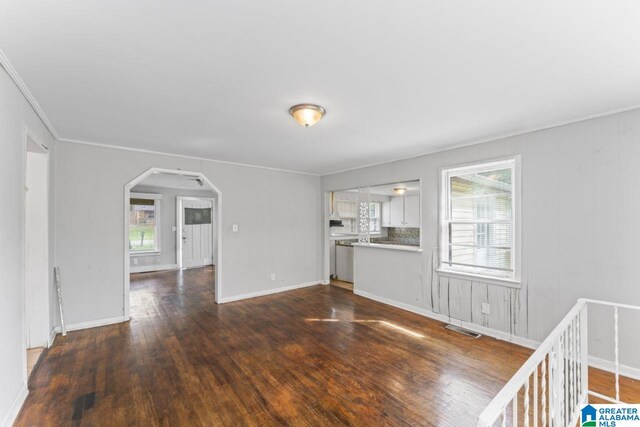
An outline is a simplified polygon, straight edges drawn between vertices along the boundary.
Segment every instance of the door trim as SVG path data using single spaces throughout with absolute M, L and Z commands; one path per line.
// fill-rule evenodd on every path
M 27 164 L 28 152 L 45 156 L 47 164 L 46 185 L 48 190 L 50 186 L 50 180 L 51 166 L 48 147 L 42 143 L 41 139 L 28 126 L 24 126 L 22 141 L 21 206 L 21 246 L 20 250 L 22 255 L 21 268 L 22 324 L 23 372 L 24 387 L 26 388 L 28 379 L 27 368 L 27 350 L 29 347 L 28 328 L 29 328 L 27 312 L 27 271 L 28 265 L 27 258 L 27 241 L 26 200 Z M 51 201 L 50 192 L 46 191 L 46 204 L 45 221 L 47 222 L 46 245 L 47 282 L 46 290 L 50 291 L 52 269 L 51 268 L 51 254 L 49 250 L 51 243 L 51 224 L 49 221 L 50 217 Z M 51 330 L 49 295 L 47 295 L 47 307 L 46 317 L 44 321 L 47 329 Z M 47 347 L 51 346 L 53 340 L 47 340 Z
M 183 268 L 182 251 L 182 235 L 183 233 L 182 228 L 183 212 L 182 205 L 184 200 L 204 200 L 212 202 L 212 208 L 215 213 L 216 209 L 216 199 L 212 198 L 191 196 L 176 196 L 176 263 L 179 268 Z M 209 237 L 212 243 L 212 247 L 215 247 L 213 228 L 214 224 L 212 224 L 211 232 Z M 215 225 L 218 225 L 217 217 L 214 217 Z M 218 249 L 216 246 L 216 254 L 218 253 Z M 215 269 L 217 270 L 217 264 Z M 216 272 L 216 278 L 217 276 L 217 271 Z
M 130 206 L 130 190 L 136 185 L 140 183 L 147 177 L 156 173 L 161 173 L 179 175 L 184 175 L 202 179 L 217 196 L 216 214 L 217 218 L 217 233 L 216 237 L 217 257 L 215 287 L 215 302 L 220 303 L 222 299 L 222 294 L 223 288 L 222 283 L 223 277 L 222 254 L 222 193 L 202 172 L 178 170 L 153 167 L 147 170 L 130 181 L 124 186 L 123 233 L 123 262 L 124 266 L 123 295 L 123 316 L 125 321 L 130 319 L 130 272 L 129 249 L 129 223 L 128 218 Z

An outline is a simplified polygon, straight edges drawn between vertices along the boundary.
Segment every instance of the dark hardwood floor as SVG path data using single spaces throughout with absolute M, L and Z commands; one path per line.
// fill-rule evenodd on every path
M 15 425 L 21 426 L 74 426 L 289 425 L 392 425 L 475 426 L 476 417 L 532 352 L 528 349 L 486 337 L 474 339 L 443 329 L 444 324 L 363 298 L 334 286 L 319 286 L 221 305 L 214 304 L 213 268 L 132 275 L 131 286 L 131 322 L 69 333 L 65 339 L 59 335 L 32 375 L 29 384 L 31 392 Z

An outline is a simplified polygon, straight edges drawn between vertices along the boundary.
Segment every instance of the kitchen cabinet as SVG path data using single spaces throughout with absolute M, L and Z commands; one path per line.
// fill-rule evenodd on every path
M 382 205 L 382 214 L 381 212 L 382 217 L 381 219 L 382 227 L 390 227 L 390 202 L 383 202 Z
M 420 224 L 420 205 L 419 196 L 406 196 L 404 199 L 404 227 L 418 228 Z
M 345 281 L 353 283 L 354 279 L 354 267 L 353 246 L 346 246 L 336 245 L 336 275 L 339 280 Z
M 383 203 L 383 220 L 382 225 L 385 227 L 407 227 L 418 228 L 420 223 L 420 203 L 419 196 L 405 196 L 401 197 L 392 197 L 389 202 Z
M 393 197 L 390 199 L 389 206 L 390 213 L 389 218 L 389 227 L 402 227 L 404 222 L 404 197 Z

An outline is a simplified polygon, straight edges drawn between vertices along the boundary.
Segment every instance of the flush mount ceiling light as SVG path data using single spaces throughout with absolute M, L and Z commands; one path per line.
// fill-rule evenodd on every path
M 313 104 L 299 104 L 290 108 L 289 112 L 298 123 L 306 127 L 309 127 L 314 125 L 320 121 L 326 112 L 324 108 L 320 106 Z
M 396 188 L 393 188 L 393 192 L 398 195 L 403 195 L 406 191 L 407 189 L 404 187 L 400 187 Z

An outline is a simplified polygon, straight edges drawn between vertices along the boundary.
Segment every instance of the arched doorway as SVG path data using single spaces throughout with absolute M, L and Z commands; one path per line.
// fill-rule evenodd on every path
M 130 224 L 128 219 L 130 214 L 131 202 L 131 189 L 143 182 L 148 178 L 155 174 L 164 174 L 190 178 L 207 186 L 216 195 L 216 202 L 214 205 L 216 222 L 215 227 L 214 236 L 216 248 L 215 261 L 216 270 L 215 275 L 215 300 L 217 304 L 221 301 L 222 277 L 222 214 L 222 193 L 202 172 L 198 172 L 158 168 L 151 168 L 135 178 L 125 185 L 124 190 L 124 244 L 123 248 L 124 270 L 124 315 L 126 319 L 130 319 L 130 276 L 131 272 L 130 255 Z

